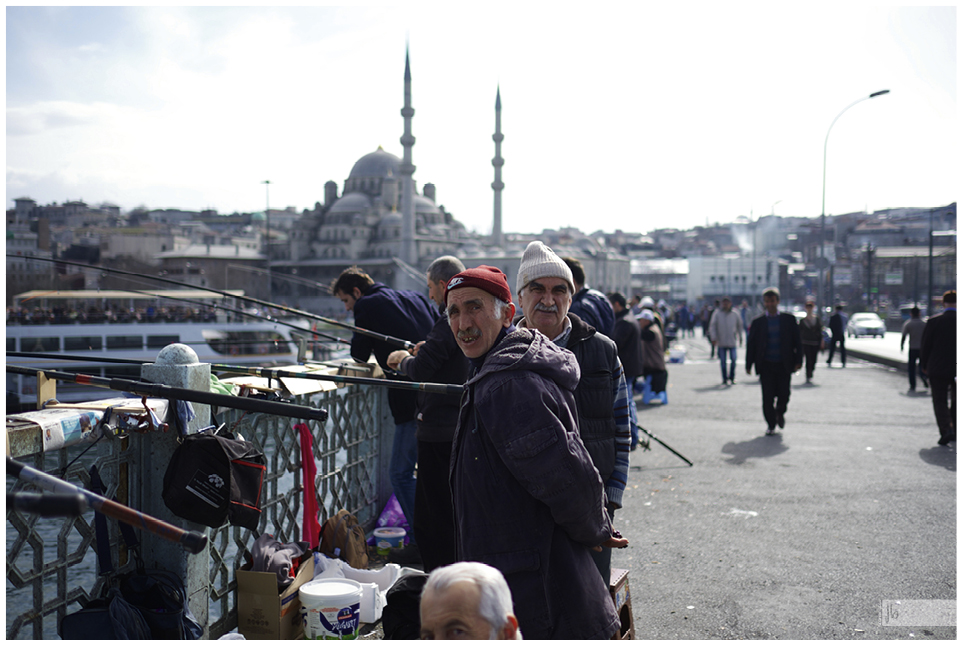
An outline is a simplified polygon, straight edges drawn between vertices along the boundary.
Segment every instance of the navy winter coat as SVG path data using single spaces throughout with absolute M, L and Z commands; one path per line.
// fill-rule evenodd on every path
M 457 559 L 464 561 L 479 561 L 501 570 L 512 592 L 515 613 L 525 639 L 610 639 L 620 627 L 611 597 L 590 555 L 591 549 L 609 538 L 613 527 L 605 511 L 602 481 L 579 436 L 573 392 L 581 376 L 574 354 L 559 347 L 535 330 L 518 329 L 505 336 L 488 354 L 480 370 L 467 384 L 454 440 L 450 476 L 455 514 Z

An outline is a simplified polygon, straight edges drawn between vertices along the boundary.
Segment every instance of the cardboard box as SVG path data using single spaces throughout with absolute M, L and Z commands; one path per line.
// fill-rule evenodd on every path
M 275 573 L 239 570 L 237 574 L 238 590 L 237 604 L 238 610 L 238 632 L 250 640 L 290 640 L 303 638 L 303 622 L 300 611 L 299 587 L 314 578 L 314 560 L 312 556 L 300 565 L 296 578 L 282 593 L 278 593 L 277 577 Z

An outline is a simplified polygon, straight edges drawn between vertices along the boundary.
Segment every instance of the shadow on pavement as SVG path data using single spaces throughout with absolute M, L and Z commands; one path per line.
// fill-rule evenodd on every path
M 931 394 L 926 391 L 921 391 L 909 392 L 908 390 L 905 392 L 901 392 L 902 395 L 907 397 L 914 398 L 930 398 Z
M 787 451 L 788 447 L 783 443 L 781 434 L 770 436 L 763 435 L 751 440 L 740 442 L 728 442 L 721 448 L 723 453 L 733 455 L 726 462 L 732 464 L 741 464 L 750 458 L 756 458 L 771 457 Z
M 931 448 L 920 450 L 919 455 L 922 460 L 929 464 L 941 467 L 954 472 L 956 471 L 956 449 L 938 445 Z

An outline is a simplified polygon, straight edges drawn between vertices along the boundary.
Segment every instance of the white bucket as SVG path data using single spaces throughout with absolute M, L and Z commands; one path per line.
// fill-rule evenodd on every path
M 359 617 L 362 586 L 357 581 L 340 578 L 316 580 L 301 586 L 299 591 L 305 638 L 310 640 L 339 639 L 345 640 L 358 638 Z
M 679 346 L 677 346 L 670 349 L 670 363 L 684 363 L 686 355 L 686 348 Z
M 381 555 L 388 555 L 389 548 L 399 548 L 403 547 L 406 534 L 406 529 L 399 527 L 384 527 L 382 528 L 376 528 L 373 533 L 376 541 L 377 552 Z

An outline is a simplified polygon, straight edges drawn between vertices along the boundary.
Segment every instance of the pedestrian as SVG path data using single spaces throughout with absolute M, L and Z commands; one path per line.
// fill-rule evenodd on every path
M 799 327 L 795 318 L 791 314 L 779 312 L 780 295 L 778 289 L 770 287 L 763 292 L 764 313 L 753 320 L 746 346 L 746 371 L 750 376 L 754 365 L 759 376 L 762 391 L 764 416 L 767 423 L 766 435 L 774 435 L 776 426 L 783 430 L 785 423 L 785 416 L 791 392 L 791 375 L 802 366 L 802 345 Z
M 398 291 L 376 282 L 359 267 L 352 266 L 341 273 L 331 286 L 331 293 L 343 302 L 347 311 L 354 312 L 355 326 L 407 341 L 420 341 L 426 338 L 439 316 L 434 306 L 423 294 L 413 291 Z M 413 390 L 388 389 L 388 402 L 395 424 L 389 470 L 393 490 L 408 523 L 412 528 L 411 535 L 417 544 L 417 537 L 413 530 L 416 481 L 414 473 L 417 462 L 416 422 L 417 396 Z M 378 364 L 383 368 L 390 368 L 387 362 L 388 355 L 399 346 L 357 332 L 352 336 L 350 354 L 355 360 L 366 363 L 373 353 Z
M 616 344 L 629 392 L 630 421 L 631 443 L 630 450 L 634 450 L 639 444 L 637 410 L 635 405 L 634 394 L 637 379 L 643 375 L 643 365 L 641 331 L 636 318 L 626 304 L 626 299 L 624 295 L 614 291 L 608 296 L 613 308 L 616 319 L 613 331 L 613 339 Z
M 805 316 L 798 321 L 805 360 L 806 384 L 811 384 L 819 351 L 824 347 L 823 328 L 821 320 L 815 312 L 815 303 L 813 299 L 807 299 L 805 306 Z
M 479 266 L 453 276 L 446 289 L 447 316 L 458 345 L 471 363 L 454 439 L 450 471 L 458 561 L 481 561 L 500 570 L 510 587 L 521 632 L 528 639 L 610 639 L 620 629 L 619 620 L 607 587 L 590 556 L 593 548 L 626 546 L 629 542 L 617 534 L 606 511 L 604 489 L 599 473 L 579 436 L 574 393 L 580 377 L 575 354 L 556 345 L 537 330 L 513 326 L 515 308 L 505 274 L 492 266 Z
M 920 345 L 920 363 L 930 383 L 934 412 L 940 432 L 939 444 L 944 446 L 955 440 L 956 402 L 956 290 L 950 290 L 943 294 L 943 312 L 939 315 L 929 318 L 926 322 Z
M 580 261 L 571 257 L 561 258 L 571 271 L 575 292 L 572 298 L 572 305 L 568 312 L 574 314 L 606 336 L 611 337 L 615 321 L 615 316 L 610 303 L 605 295 L 599 291 L 586 286 L 584 269 Z
M 727 296 L 721 300 L 721 309 L 715 311 L 710 322 L 709 329 L 710 340 L 717 349 L 722 373 L 722 384 L 727 386 L 727 383 L 735 384 L 737 353 L 737 346 L 742 344 L 743 338 L 742 334 L 743 326 L 741 318 L 738 313 L 732 310 L 732 300 Z M 729 367 L 727 370 L 727 357 L 729 357 Z
M 574 286 L 570 267 L 548 247 L 538 240 L 530 243 L 523 254 L 517 277 L 516 291 L 524 316 L 515 324 L 519 327 L 536 329 L 557 345 L 574 352 L 580 372 L 580 379 L 575 390 L 579 434 L 605 486 L 608 514 L 614 523 L 616 510 L 622 507 L 622 496 L 626 485 L 631 445 L 630 402 L 627 385 L 615 342 L 570 312 Z M 608 585 L 610 574 L 611 549 L 603 548 L 602 552 L 592 555 L 603 579 Z
M 665 361 L 665 355 L 661 332 L 656 323 L 656 317 L 652 310 L 644 309 L 640 314 L 637 320 L 640 328 L 640 336 L 642 340 L 643 360 L 643 375 L 650 383 L 650 390 L 654 395 L 666 391 L 667 379 L 667 373 Z
M 842 305 L 836 305 L 834 314 L 830 317 L 829 324 L 831 332 L 831 342 L 827 362 L 827 366 L 831 367 L 832 361 L 837 344 L 839 345 L 842 365 L 845 369 L 846 363 L 845 336 L 848 317 L 844 312 Z
M 413 524 L 423 571 L 430 572 L 437 567 L 456 562 L 449 470 L 452 442 L 460 405 L 460 396 L 419 392 L 416 421 L 417 455 L 418 460 Z M 441 316 L 436 321 L 426 339 L 418 343 L 413 351 L 395 350 L 388 356 L 388 365 L 415 381 L 445 384 L 465 384 L 468 372 L 468 361 L 458 346 L 445 317 Z M 426 272 L 429 298 L 443 311 L 445 289 L 450 278 L 466 269 L 457 257 L 443 255 L 432 262 Z M 389 560 L 400 564 L 411 562 L 405 547 L 396 553 L 389 551 Z
M 501 573 L 493 567 L 477 562 L 460 562 L 431 571 L 422 592 L 420 604 L 421 640 L 522 640 L 518 620 L 514 614 L 510 589 Z
M 900 346 L 901 353 L 908 337 L 909 341 L 908 364 L 909 385 L 910 384 L 909 392 L 915 392 L 916 386 L 916 379 L 918 371 L 921 341 L 925 323 L 920 316 L 920 309 L 914 305 L 910 310 L 910 319 L 903 324 Z M 929 387 L 926 375 L 920 372 L 920 377 L 925 387 Z

